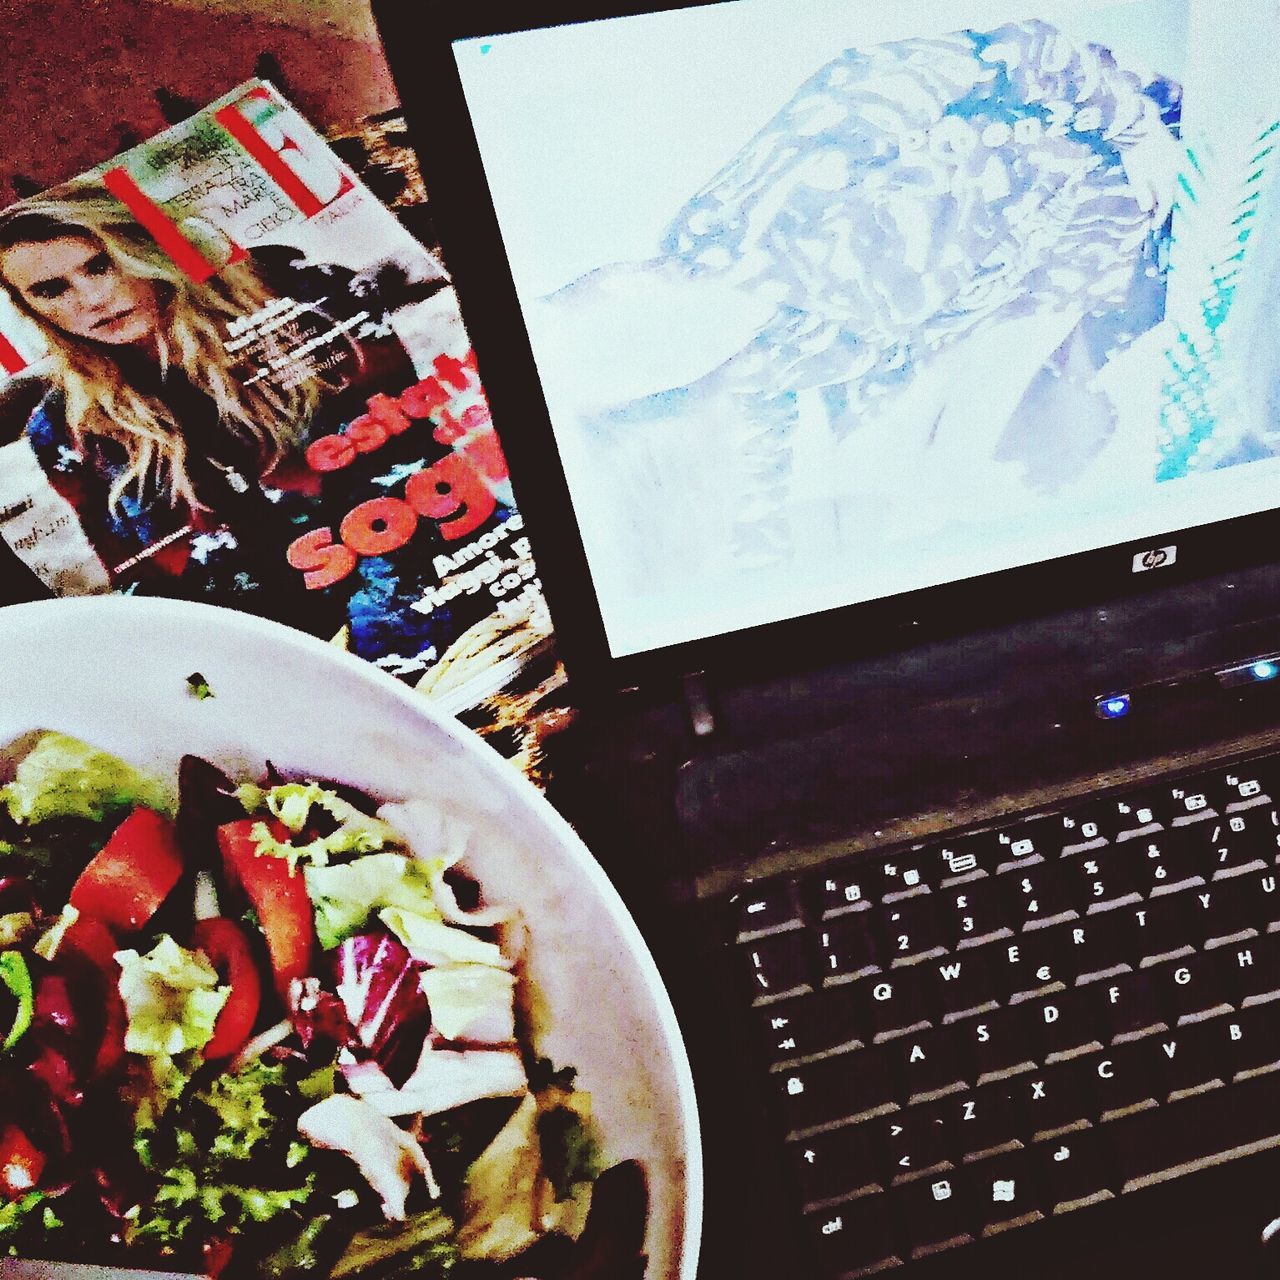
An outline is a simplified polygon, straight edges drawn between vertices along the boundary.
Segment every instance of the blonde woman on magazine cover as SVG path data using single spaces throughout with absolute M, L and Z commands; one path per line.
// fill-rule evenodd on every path
M 26 437 L 52 487 L 70 504 L 113 587 L 206 599 L 285 617 L 306 628 L 324 631 L 326 604 L 305 591 L 284 558 L 299 503 L 317 496 L 316 478 L 303 465 L 300 451 L 322 416 L 332 421 L 335 395 L 363 383 L 370 357 L 364 347 L 346 339 L 337 366 L 303 379 L 252 376 L 263 356 L 282 355 L 308 333 L 330 328 L 345 317 L 333 307 L 370 305 L 354 296 L 349 271 L 306 264 L 296 251 L 276 246 L 230 264 L 203 283 L 188 278 L 115 197 L 94 182 L 68 185 L 0 211 L 0 286 L 46 341 L 48 390 L 27 420 Z M 236 325 L 283 295 L 304 303 L 298 318 L 277 330 L 271 348 L 251 363 L 228 337 Z M 373 361 L 403 365 L 403 378 L 414 376 L 402 347 Z M 195 224 L 184 231 L 217 235 Z

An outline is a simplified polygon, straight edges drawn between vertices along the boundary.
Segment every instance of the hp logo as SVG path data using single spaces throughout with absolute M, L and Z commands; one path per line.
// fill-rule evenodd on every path
M 1171 566 L 1176 562 L 1177 554 L 1177 549 L 1176 545 L 1161 547 L 1151 548 L 1134 555 L 1132 561 L 1132 573 L 1138 573 Z

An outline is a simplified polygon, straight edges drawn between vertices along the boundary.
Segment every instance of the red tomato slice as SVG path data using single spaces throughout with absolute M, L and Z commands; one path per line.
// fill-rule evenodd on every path
M 113 1069 L 123 1057 L 127 1022 L 125 1008 L 118 988 L 120 969 L 114 958 L 118 945 L 110 930 L 98 920 L 83 915 L 67 930 L 60 947 L 73 951 L 84 957 L 101 975 L 97 993 L 103 1003 L 103 1034 L 95 1056 L 94 1077 L 100 1077 Z
M 147 808 L 135 808 L 116 828 L 105 845 L 87 865 L 71 889 L 70 902 L 83 916 L 91 917 L 120 932 L 136 931 L 145 925 L 177 883 L 184 868 L 173 821 Z
M 277 989 L 286 1000 L 291 980 L 306 976 L 310 971 L 315 935 L 312 909 L 301 871 L 292 870 L 286 859 L 269 854 L 259 855 L 251 831 L 261 819 L 248 818 L 219 826 L 217 834 L 229 878 L 241 885 L 256 913 L 266 941 Z M 291 833 L 281 824 L 272 820 L 266 824 L 276 840 L 286 841 Z
M 230 986 L 230 994 L 216 1022 L 212 1037 L 202 1050 L 206 1059 L 230 1057 L 240 1050 L 248 1039 L 258 1014 L 261 998 L 261 986 L 248 938 L 233 920 L 220 917 L 197 921 L 192 932 L 192 945 L 205 953 L 218 972 L 220 981 Z
M 15 1125 L 6 1125 L 0 1133 L 0 1191 L 11 1200 L 20 1199 L 36 1188 L 47 1159 L 31 1142 L 25 1133 Z

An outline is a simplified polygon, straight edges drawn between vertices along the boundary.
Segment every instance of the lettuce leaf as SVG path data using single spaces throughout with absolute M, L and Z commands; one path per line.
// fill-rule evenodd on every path
M 431 893 L 431 877 L 436 867 L 395 853 L 371 853 L 343 864 L 332 866 L 309 866 L 303 869 L 305 884 L 315 910 L 317 935 L 323 949 L 328 950 L 363 930 L 372 914 L 385 908 L 397 907 L 431 920 L 441 919 Z
M 309 1167 L 310 1147 L 296 1138 L 296 1110 L 284 1065 L 255 1061 L 235 1073 L 223 1073 L 201 1086 L 200 1075 L 186 1081 L 181 1094 L 154 1124 L 140 1131 L 134 1145 L 145 1167 L 159 1175 L 159 1185 L 149 1201 L 139 1206 L 129 1233 L 131 1240 L 149 1240 L 168 1247 L 199 1241 L 214 1235 L 239 1236 L 283 1215 L 293 1217 L 315 1195 L 316 1175 Z
M 100 821 L 111 814 L 140 805 L 168 814 L 172 812 L 172 800 L 162 783 L 111 754 L 64 734 L 47 731 L 17 766 L 13 780 L 0 789 L 0 798 L 15 823 L 36 824 L 54 818 L 72 817 Z
M 382 909 L 378 918 L 405 946 L 414 958 L 433 966 L 455 964 L 482 964 L 505 969 L 511 966 L 496 943 L 484 940 L 464 930 L 398 907 Z
M 445 966 L 428 969 L 421 975 L 420 985 L 429 1003 L 433 1028 L 447 1040 L 486 1044 L 503 1044 L 515 1040 L 514 1011 L 514 974 L 486 965 L 466 964 Z
M 114 953 L 121 970 L 119 990 L 125 1005 L 128 1024 L 124 1043 L 127 1051 L 149 1056 L 177 1054 L 204 1046 L 212 1036 L 214 1025 L 229 995 L 231 987 L 218 985 L 217 972 L 202 954 L 185 949 L 165 934 L 145 957 L 132 949 Z
M 289 782 L 266 788 L 250 784 L 242 784 L 235 792 L 248 814 L 267 812 L 297 836 L 309 826 L 326 825 L 334 828 L 302 845 L 273 840 L 264 823 L 254 832 L 260 851 L 287 858 L 293 868 L 299 861 L 323 868 L 333 855 L 366 853 L 403 845 L 403 841 L 388 824 L 364 812 L 334 791 L 314 782 Z

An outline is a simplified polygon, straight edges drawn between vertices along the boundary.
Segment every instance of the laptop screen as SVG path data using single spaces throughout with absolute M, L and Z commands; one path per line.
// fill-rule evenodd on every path
M 1280 357 L 1272 315 L 1280 274 L 1280 87 L 1271 62 L 1280 32 L 1275 0 L 1140 0 L 1124 3 L 909 0 L 889 6 L 834 0 L 734 0 L 724 3 L 459 40 L 453 49 L 612 652 L 616 658 L 1127 542 L 1146 541 L 1160 559 L 1166 534 L 1280 506 Z

